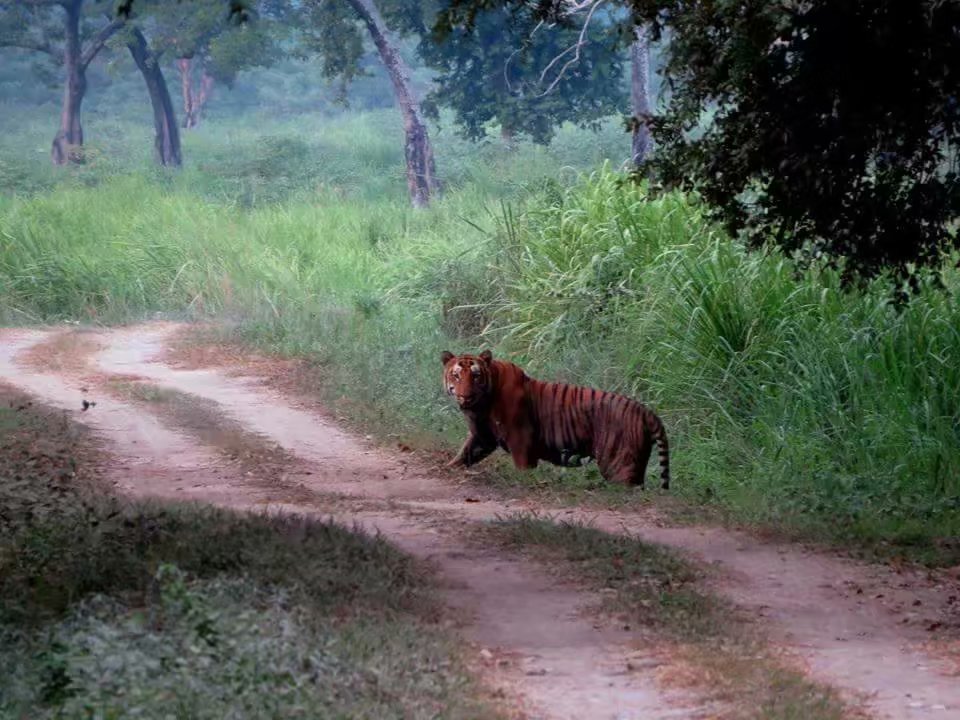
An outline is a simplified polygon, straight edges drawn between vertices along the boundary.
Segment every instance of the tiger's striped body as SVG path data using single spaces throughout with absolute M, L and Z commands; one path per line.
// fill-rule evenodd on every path
M 654 445 L 658 445 L 658 454 L 661 471 L 661 487 L 669 488 L 669 448 L 664 426 L 658 416 L 640 403 L 622 395 L 569 384 L 544 382 L 531 378 L 516 364 L 494 359 L 488 350 L 478 356 L 443 353 L 444 385 L 447 392 L 455 397 L 468 423 L 469 434 L 461 450 L 449 465 L 471 465 L 485 458 L 499 447 L 510 453 L 517 468 L 535 468 L 540 460 L 567 467 L 572 456 L 594 457 L 604 479 L 630 485 L 644 485 L 646 467 Z

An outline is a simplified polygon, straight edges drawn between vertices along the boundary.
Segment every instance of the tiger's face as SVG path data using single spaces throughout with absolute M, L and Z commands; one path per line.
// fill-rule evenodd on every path
M 446 392 L 455 398 L 461 410 L 475 407 L 491 395 L 492 389 L 492 374 L 491 370 L 492 354 L 488 349 L 477 356 L 469 355 L 456 356 L 448 351 L 442 352 L 442 360 L 444 367 L 443 381 Z

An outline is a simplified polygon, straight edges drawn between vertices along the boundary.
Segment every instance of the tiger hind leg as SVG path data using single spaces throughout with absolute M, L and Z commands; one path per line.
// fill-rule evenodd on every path
M 621 454 L 613 458 L 599 454 L 595 457 L 601 476 L 609 482 L 629 486 L 643 486 L 645 474 L 637 472 L 637 466 L 631 457 L 625 457 Z
M 651 446 L 647 446 L 640 449 L 635 458 L 632 469 L 632 474 L 629 479 L 628 486 L 638 486 L 642 489 L 645 485 L 645 480 L 646 470 L 650 459 L 652 448 Z
M 601 469 L 601 473 L 607 480 L 621 484 L 627 487 L 638 487 L 642 490 L 645 486 L 646 469 L 651 454 L 650 449 L 644 449 L 637 453 L 630 453 L 622 454 L 613 461 L 607 463 Z
M 646 463 L 635 462 L 628 465 L 621 470 L 618 474 L 618 480 L 627 487 L 638 487 L 643 490 L 645 486 L 646 467 Z

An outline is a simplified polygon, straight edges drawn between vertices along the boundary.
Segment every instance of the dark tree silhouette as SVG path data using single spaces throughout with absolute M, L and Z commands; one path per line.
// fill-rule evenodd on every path
M 668 183 L 696 186 L 731 229 L 758 244 L 773 240 L 789 250 L 844 259 L 848 277 L 874 275 L 888 268 L 907 275 L 912 263 L 937 264 L 945 247 L 958 247 L 957 233 L 949 227 L 960 215 L 957 151 L 960 132 L 960 3 L 937 0 L 813 0 L 774 3 L 766 0 L 720 3 L 707 0 L 609 0 L 605 5 L 622 9 L 624 38 L 638 25 L 649 25 L 653 39 L 670 29 L 664 74 L 671 91 L 667 111 L 652 124 L 658 147 L 653 163 Z M 476 29 L 485 13 L 509 9 L 515 22 L 531 27 L 542 20 L 569 23 L 571 0 L 451 0 L 435 25 L 440 36 Z
M 179 132 L 173 105 L 160 63 L 160 54 L 151 50 L 140 28 L 133 26 L 130 30 L 130 36 L 127 44 L 133 59 L 144 79 L 153 110 L 155 133 L 155 159 L 158 164 L 166 166 L 180 166 L 182 161 Z

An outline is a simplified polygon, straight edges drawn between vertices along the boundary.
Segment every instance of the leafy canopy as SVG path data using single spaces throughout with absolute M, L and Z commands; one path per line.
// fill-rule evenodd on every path
M 623 74 L 623 53 L 618 50 L 617 24 L 608 13 L 599 14 L 589 27 L 577 61 L 561 72 L 566 62 L 574 57 L 574 48 L 579 41 L 580 29 L 569 25 L 538 26 L 535 30 L 515 22 L 508 9 L 496 9 L 480 14 L 471 28 L 457 27 L 441 35 L 424 33 L 419 48 L 420 55 L 430 67 L 438 72 L 435 87 L 427 98 L 430 103 L 451 108 L 464 135 L 472 140 L 485 137 L 487 122 L 496 121 L 508 133 L 525 133 L 538 143 L 548 143 L 559 124 L 570 122 L 583 126 L 594 126 L 602 119 L 623 111 L 626 106 L 626 91 Z
M 232 14 L 223 0 L 194 0 L 179 2 L 164 0 L 138 0 L 129 17 L 150 32 L 152 49 L 156 55 L 190 58 L 199 57 L 203 59 L 205 72 L 217 81 L 231 86 L 239 72 L 253 67 L 270 65 L 281 58 L 281 43 L 284 33 L 279 19 L 255 6 L 247 8 L 242 18 Z
M 698 187 L 732 230 L 759 244 L 773 239 L 787 249 L 845 259 L 848 275 L 875 275 L 888 267 L 905 274 L 912 263 L 937 264 L 945 248 L 958 246 L 955 224 L 960 214 L 957 150 L 960 136 L 960 2 L 935 0 L 764 0 L 609 0 L 606 4 L 629 12 L 623 24 L 650 23 L 655 37 L 669 30 L 664 73 L 670 92 L 665 112 L 653 123 L 658 152 L 654 162 L 667 182 Z M 515 23 L 528 29 L 539 20 L 563 20 L 571 4 L 565 0 L 450 0 L 435 25 L 440 37 L 480 31 L 486 13 L 509 11 Z

